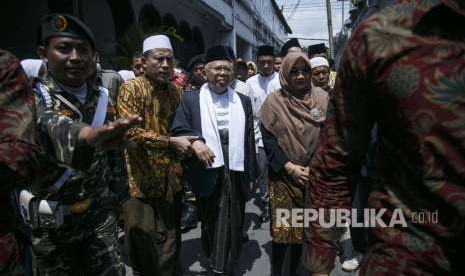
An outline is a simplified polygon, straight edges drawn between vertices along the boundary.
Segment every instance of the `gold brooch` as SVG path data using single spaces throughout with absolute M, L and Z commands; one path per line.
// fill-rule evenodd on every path
M 57 16 L 53 18 L 52 23 L 53 28 L 57 31 L 60 32 L 62 32 L 67 29 L 68 23 L 66 19 L 63 15 L 57 15 Z

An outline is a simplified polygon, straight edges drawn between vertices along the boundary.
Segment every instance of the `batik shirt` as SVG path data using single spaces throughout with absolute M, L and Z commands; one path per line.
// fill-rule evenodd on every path
M 42 143 L 54 149 L 56 162 L 66 164 L 72 164 L 74 172 L 59 191 L 49 199 L 71 204 L 89 198 L 93 198 L 95 202 L 109 202 L 115 195 L 115 187 L 123 186 L 127 180 L 126 171 L 124 167 L 124 156 L 122 150 L 108 150 L 76 145 L 78 134 L 84 124 L 88 125 L 92 123 L 100 94 L 99 88 L 91 83 L 87 83 L 87 93 L 84 104 L 80 102 L 75 96 L 63 90 L 49 75 L 42 80 L 37 80 L 34 86 L 42 85 L 50 95 L 51 104 L 47 107 L 47 101 L 36 88 L 36 98 L 39 126 L 42 131 L 47 131 L 50 135 L 42 138 Z M 64 172 L 66 168 L 65 166 L 48 166 L 48 178 L 36 184 L 32 188 L 33 193 L 38 196 L 44 196 L 48 194 L 50 188 Z M 110 95 L 104 123 L 107 124 L 116 120 L 115 101 Z M 70 139 L 57 139 L 64 136 Z M 68 103 L 58 97 L 62 96 Z
M 403 1 L 382 11 L 361 24 L 355 31 L 347 46 L 329 108 L 328 115 L 319 149 L 311 166 L 311 177 L 308 196 L 311 208 L 350 208 L 349 183 L 357 178 L 370 141 L 370 132 L 375 122 L 378 127 L 378 180 L 370 194 L 369 203 L 371 208 L 388 209 L 382 218 L 389 225 L 395 209 L 400 210 L 406 221 L 408 227 L 372 228 L 374 243 L 365 257 L 361 275 L 451 275 L 451 270 L 463 268 L 463 263 L 457 262 L 465 245 L 465 43 L 414 32 L 420 25 L 423 15 L 433 15 L 441 1 L 437 0 Z M 327 272 L 332 268 L 336 254 L 336 238 L 330 229 L 321 227 L 317 221 L 311 224 L 308 248 L 305 253 L 306 267 L 315 272 Z M 417 211 L 431 214 L 438 211 L 438 222 L 413 223 Z M 457 13 L 455 19 L 465 16 L 465 7 L 459 8 L 459 1 L 443 1 Z M 450 16 L 438 16 L 435 22 L 446 22 Z
M 156 84 L 144 76 L 140 76 L 123 83 L 118 99 L 118 112 L 120 116 L 127 117 L 137 115 L 143 118 L 143 123 L 131 129 L 128 133 L 128 140 L 134 142 L 136 146 L 127 148 L 127 154 L 130 191 L 130 195 L 134 197 L 159 198 L 165 198 L 167 191 L 179 192 L 181 188 L 179 181 L 181 170 L 178 157 L 174 149 L 168 145 L 169 132 L 181 94 L 181 89 L 172 84 Z

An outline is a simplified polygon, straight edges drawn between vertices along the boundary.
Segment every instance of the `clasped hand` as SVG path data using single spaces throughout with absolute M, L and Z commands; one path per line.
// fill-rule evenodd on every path
M 296 183 L 303 186 L 308 182 L 309 178 L 309 171 L 310 171 L 308 167 L 304 167 L 299 165 L 297 165 L 289 161 L 289 162 L 286 163 L 284 167 L 286 171 Z

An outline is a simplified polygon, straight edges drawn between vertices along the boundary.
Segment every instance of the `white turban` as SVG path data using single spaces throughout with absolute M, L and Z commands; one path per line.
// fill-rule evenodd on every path
M 29 78 L 35 78 L 39 76 L 39 72 L 41 67 L 45 66 L 44 62 L 40 59 L 25 59 L 21 61 L 21 64 L 26 74 Z
M 156 35 L 148 37 L 144 40 L 143 45 L 143 53 L 153 49 L 167 49 L 172 50 L 172 46 L 171 45 L 170 40 L 167 36 L 163 35 Z
M 310 58 L 311 69 L 313 69 L 320 66 L 324 66 L 329 67 L 329 63 L 328 60 L 322 57 L 315 57 L 311 59 Z

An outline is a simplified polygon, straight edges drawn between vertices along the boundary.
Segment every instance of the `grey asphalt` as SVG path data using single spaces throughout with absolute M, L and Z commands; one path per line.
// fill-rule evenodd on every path
M 261 212 L 258 206 L 258 194 L 254 194 L 246 205 L 246 210 L 245 225 L 249 238 L 249 242 L 244 242 L 241 254 L 236 268 L 236 275 L 247 276 L 269 276 L 271 273 L 270 261 L 271 247 L 270 226 L 269 222 L 261 224 L 259 217 Z M 182 236 L 181 262 L 183 270 L 183 276 L 207 276 L 206 263 L 206 259 L 201 250 L 200 235 L 200 222 L 196 228 L 190 231 Z M 358 276 L 358 272 L 347 273 L 341 270 L 339 261 L 336 259 L 336 266 L 330 276 Z M 299 268 L 299 276 L 304 276 L 309 275 L 303 268 Z M 127 276 L 132 276 L 132 270 L 128 265 L 127 270 Z

